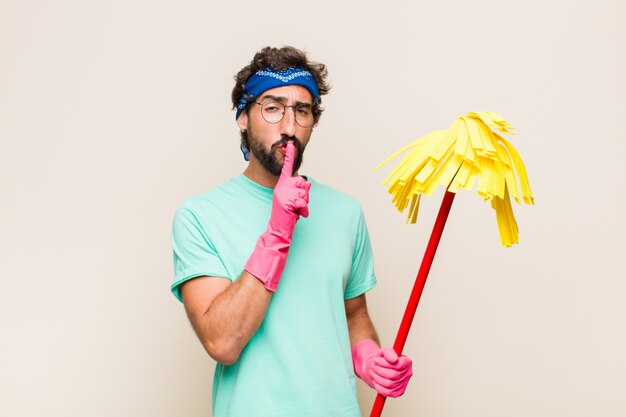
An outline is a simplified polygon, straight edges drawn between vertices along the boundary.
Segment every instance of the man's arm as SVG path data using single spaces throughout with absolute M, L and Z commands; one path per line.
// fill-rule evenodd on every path
M 386 396 L 397 397 L 403 394 L 412 375 L 412 361 L 404 355 L 398 356 L 392 348 L 381 349 L 377 335 L 367 310 L 365 294 L 345 301 L 347 319 L 352 351 L 353 364 L 356 375 L 382 395 Z
M 379 343 L 378 336 L 368 313 L 365 294 L 361 295 L 345 301 L 345 307 L 349 333 L 351 346 L 354 347 L 359 342 L 365 339 L 371 339 Z
M 295 146 L 292 142 L 287 142 L 284 161 L 281 173 L 273 193 L 272 209 L 267 230 L 259 237 L 256 247 L 248 260 L 240 277 L 232 284 L 228 279 L 213 277 L 201 277 L 182 283 L 181 292 L 186 311 L 194 329 L 205 349 L 213 359 L 228 366 L 235 362 L 243 349 L 262 323 L 268 308 L 272 293 L 276 290 L 285 266 L 292 239 L 292 234 L 299 216 L 307 217 L 310 185 L 300 176 L 293 177 L 293 169 Z
M 245 346 L 258 329 L 265 316 L 272 294 L 260 281 L 245 270 L 240 277 L 233 283 L 224 278 L 210 277 L 198 277 L 182 284 L 181 291 L 187 315 L 197 335 L 208 354 L 219 363 L 229 365 L 235 362 Z

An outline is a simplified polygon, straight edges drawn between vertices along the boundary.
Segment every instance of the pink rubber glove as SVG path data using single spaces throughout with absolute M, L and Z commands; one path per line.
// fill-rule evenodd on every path
M 387 348 L 381 349 L 376 342 L 370 339 L 364 339 L 355 345 L 352 351 L 352 355 L 355 373 L 366 383 L 380 394 L 386 397 L 399 397 L 404 393 L 410 379 L 413 374 L 412 369 L 412 363 L 411 359 L 404 355 L 399 357 L 393 348 Z
M 259 238 L 252 254 L 245 265 L 244 269 L 261 281 L 268 290 L 275 292 L 285 266 L 294 228 L 299 217 L 308 217 L 309 191 L 311 184 L 299 176 L 292 176 L 295 150 L 295 145 L 289 141 L 286 146 L 284 161 L 281 174 L 274 190 L 271 214 L 267 229 Z

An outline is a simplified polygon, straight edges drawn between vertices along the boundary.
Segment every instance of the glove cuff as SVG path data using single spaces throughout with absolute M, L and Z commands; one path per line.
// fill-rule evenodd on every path
M 275 233 L 269 229 L 259 237 L 255 248 L 252 254 L 246 263 L 244 269 L 262 282 L 268 291 L 275 292 L 284 269 L 291 242 L 290 237 Z

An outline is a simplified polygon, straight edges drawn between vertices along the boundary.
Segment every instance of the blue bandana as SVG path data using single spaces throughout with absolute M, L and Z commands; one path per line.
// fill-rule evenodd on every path
M 301 67 L 297 66 L 280 71 L 276 71 L 269 67 L 257 72 L 247 80 L 244 93 L 241 98 L 237 107 L 236 118 L 237 119 L 246 106 L 247 99 L 259 97 L 264 92 L 273 88 L 290 85 L 299 85 L 305 87 L 310 93 L 316 103 L 319 99 L 319 92 L 317 84 L 311 73 Z

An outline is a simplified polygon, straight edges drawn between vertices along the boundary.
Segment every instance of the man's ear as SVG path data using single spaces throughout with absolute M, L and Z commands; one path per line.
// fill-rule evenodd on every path
M 248 121 L 247 111 L 245 110 L 241 112 L 241 113 L 237 119 L 237 123 L 240 130 L 245 130 L 247 129 Z

